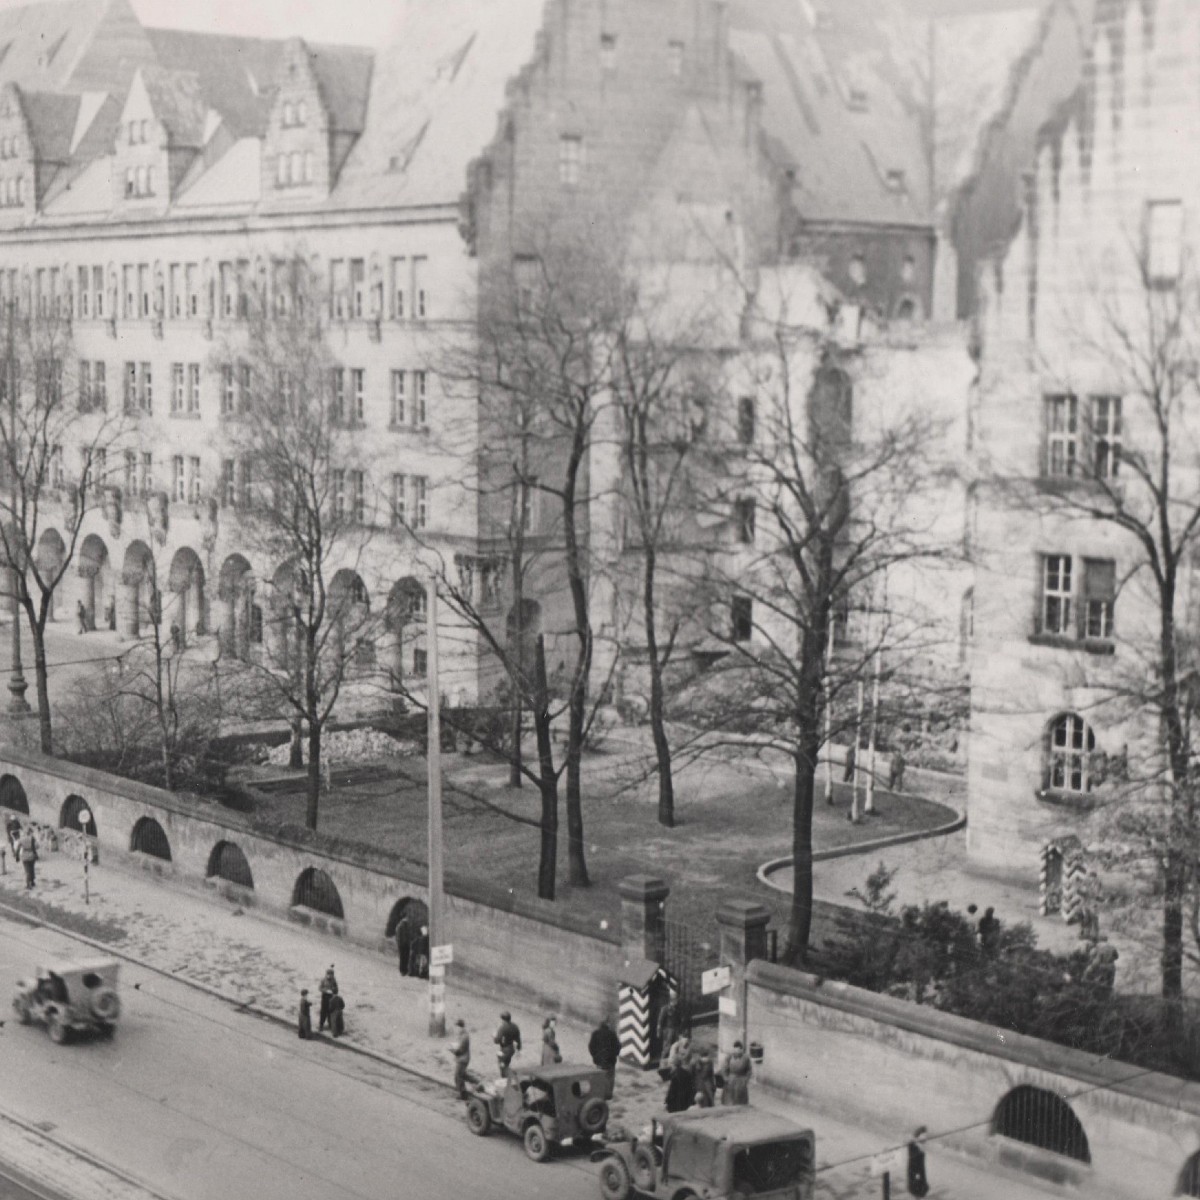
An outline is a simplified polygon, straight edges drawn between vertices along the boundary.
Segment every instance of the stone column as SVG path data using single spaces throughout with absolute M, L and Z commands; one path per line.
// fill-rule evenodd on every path
M 96 574 L 95 570 L 80 571 L 81 585 L 81 598 L 86 614 L 89 630 L 97 627 L 97 607 Z
M 124 635 L 135 639 L 139 637 L 140 631 L 140 614 L 139 610 L 140 588 L 139 583 L 122 580 L 120 587 L 121 609 L 119 619 L 119 624 Z
M 767 929 L 770 919 L 770 912 L 760 904 L 739 900 L 728 900 L 721 905 L 716 915 L 719 931 L 719 956 L 721 965 L 731 969 L 731 983 L 721 994 L 722 1010 L 719 1021 L 718 1050 L 723 1055 L 729 1053 L 735 1040 L 742 1040 L 749 1047 L 746 1019 L 746 968 L 751 961 L 767 956 Z M 736 1012 L 727 1011 L 735 1006 Z
M 647 875 L 634 875 L 622 879 L 618 885 L 621 902 L 621 950 L 626 959 L 644 958 L 662 964 L 664 955 L 665 931 L 665 903 L 670 891 L 669 885 L 662 879 Z
M 234 656 L 236 643 L 235 608 L 233 601 L 219 595 L 215 603 L 215 615 L 221 651 L 223 656 Z

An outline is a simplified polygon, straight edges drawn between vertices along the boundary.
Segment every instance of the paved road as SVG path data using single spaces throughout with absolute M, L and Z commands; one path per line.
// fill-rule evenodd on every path
M 511 1200 L 512 1196 L 594 1200 L 598 1192 L 592 1169 L 585 1161 L 560 1161 L 540 1167 L 527 1161 L 515 1138 L 471 1138 L 448 1094 L 325 1042 L 302 1043 L 285 1028 L 241 1013 L 175 982 L 124 964 L 122 970 L 123 1017 L 116 1039 L 54 1046 L 40 1027 L 25 1027 L 8 1018 L 0 1032 L 0 1109 L 44 1129 L 53 1138 L 115 1167 L 171 1200 L 228 1200 L 233 1196 L 265 1200 L 386 1200 L 400 1195 Z M 46 930 L 0 921 L 0 997 L 7 998 L 16 979 L 44 957 L 78 954 L 78 945 Z

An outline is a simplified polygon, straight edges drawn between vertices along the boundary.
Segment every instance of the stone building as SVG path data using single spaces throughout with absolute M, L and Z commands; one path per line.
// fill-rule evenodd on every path
M 973 860 L 989 868 L 1035 878 L 1043 845 L 1078 830 L 1113 762 L 1142 773 L 1154 769 L 1158 730 L 1145 705 L 1121 699 L 1145 689 L 1153 671 L 1159 612 L 1145 548 L 1134 530 L 1094 515 L 1119 509 L 1145 521 L 1150 494 L 1134 463 L 1156 470 L 1163 456 L 1140 358 L 1154 345 L 1156 323 L 1178 303 L 1194 308 L 1192 268 L 1198 247 L 1192 200 L 1196 193 L 1200 134 L 1200 11 L 1186 0 L 1164 0 L 1148 6 L 1134 1 L 1101 5 L 1089 34 L 1078 86 L 1041 129 L 1026 181 L 1020 223 L 1006 248 L 981 271 L 982 374 L 972 423 L 977 471 L 970 531 L 978 561 L 975 587 L 968 843 Z M 1199 481 L 1187 451 L 1195 432 L 1194 388 L 1189 384 L 1180 394 L 1167 445 L 1176 451 L 1174 491 L 1185 511 Z M 1181 573 L 1174 615 L 1182 630 L 1192 627 L 1191 566 Z

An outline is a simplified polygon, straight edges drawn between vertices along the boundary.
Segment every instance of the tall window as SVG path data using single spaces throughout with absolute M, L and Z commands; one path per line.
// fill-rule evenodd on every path
M 1083 635 L 1089 639 L 1108 640 L 1112 638 L 1115 597 L 1115 563 L 1110 560 L 1085 559 L 1084 563 L 1083 612 Z
M 403 257 L 394 257 L 391 261 L 393 296 L 393 307 L 392 314 L 394 319 L 403 320 L 406 316 L 406 300 L 408 277 L 408 260 Z
M 745 642 L 751 640 L 753 627 L 752 601 L 749 597 L 734 596 L 731 603 L 731 629 L 732 639 L 736 642 Z
M 365 522 L 365 473 L 361 470 L 350 470 L 349 475 L 350 505 L 350 519 L 355 522 L 361 524 Z
M 351 417 L 356 424 L 360 424 L 364 421 L 365 407 L 365 370 L 360 368 L 351 369 L 352 412 Z
M 184 299 L 182 287 L 181 268 L 180 264 L 172 263 L 169 269 L 169 284 L 171 300 L 171 316 L 179 319 L 183 314 L 183 303 Z
M 1095 739 L 1093 731 L 1077 713 L 1067 713 L 1057 718 L 1051 725 L 1049 741 L 1048 786 L 1054 790 L 1084 794 L 1092 790 L 1093 783 L 1090 770 L 1091 758 L 1095 751 Z
M 185 368 L 183 363 L 173 363 L 172 368 L 172 375 L 170 409 L 171 413 L 180 413 L 184 411 L 185 403 Z
M 106 366 L 104 361 L 96 360 L 93 365 L 91 393 L 92 407 L 103 410 L 107 408 L 107 389 Z
M 413 373 L 413 424 L 418 428 L 425 428 L 427 424 L 427 371 L 421 370 Z
M 425 281 L 427 258 L 422 256 L 415 256 L 412 260 L 412 315 L 415 319 L 422 320 L 427 317 L 427 297 Z
M 226 459 L 221 462 L 221 501 L 224 506 L 235 507 L 238 502 L 236 466 L 236 460 Z
M 739 442 L 744 445 L 752 445 L 755 439 L 756 421 L 756 405 L 754 396 L 741 396 L 738 401 L 737 428 Z
M 346 515 L 346 471 L 340 467 L 332 470 L 333 510 L 336 517 L 341 518 Z
M 104 314 L 104 273 L 102 267 L 94 267 L 92 273 L 92 285 L 94 300 L 94 313 L 97 318 L 102 318 Z
M 364 259 L 351 259 L 350 264 L 350 276 L 352 315 L 355 319 L 362 319 L 365 314 L 365 298 L 366 284 Z
M 187 470 L 186 474 L 187 486 L 187 499 L 189 503 L 195 504 L 199 502 L 200 496 L 201 461 L 198 456 L 189 456 L 187 460 Z
M 201 368 L 199 363 L 188 364 L 188 381 L 187 412 L 193 414 L 199 413 L 200 408 L 200 390 Z
M 1182 266 L 1184 219 L 1183 204 L 1177 200 L 1147 202 L 1145 218 L 1145 267 L 1149 282 L 1156 287 L 1172 287 L 1178 280 Z
M 151 363 L 143 362 L 140 366 L 139 391 L 139 407 L 148 414 L 153 412 L 153 389 Z
M 140 481 L 140 492 L 143 497 L 148 497 L 154 489 L 153 452 L 143 452 L 141 456 Z
M 412 526 L 416 529 L 422 529 L 426 527 L 428 522 L 428 482 L 426 477 L 416 476 L 413 480 Z
M 559 168 L 560 182 L 565 185 L 574 186 L 580 182 L 584 157 L 584 144 L 581 136 L 561 136 L 560 141 Z
M 754 498 L 739 498 L 735 503 L 734 517 L 737 542 L 743 544 L 753 544 L 755 537 L 756 505 Z
M 250 365 L 246 363 L 240 363 L 238 371 L 239 382 L 238 395 L 239 411 L 247 412 L 250 407 L 252 374 Z
M 392 370 L 391 375 L 391 402 L 390 423 L 394 426 L 404 425 L 406 417 L 406 373 L 402 370 Z
M 1046 555 L 1043 562 L 1042 631 L 1046 633 L 1065 636 L 1071 634 L 1072 584 L 1072 561 L 1070 556 L 1060 555 Z
M 185 282 L 187 301 L 187 316 L 194 318 L 199 314 L 199 265 L 190 263 L 185 266 Z
M 221 365 L 221 409 L 222 415 L 234 414 L 236 401 L 234 365 L 229 363 Z
M 183 501 L 186 497 L 185 466 L 183 456 L 176 455 L 172 460 L 172 494 L 175 501 Z
M 345 372 L 344 368 L 334 366 L 331 370 L 331 381 L 332 413 L 334 421 L 340 424 L 346 421 Z
M 78 310 L 80 319 L 87 319 L 90 314 L 90 308 L 89 267 L 79 267 L 77 272 Z
M 1122 430 L 1121 426 L 1122 402 L 1119 396 L 1097 396 L 1092 398 L 1091 405 L 1092 425 L 1091 430 L 1094 447 L 1094 466 L 1096 479 L 1112 481 L 1118 476 L 1120 462 Z
M 137 490 L 137 453 L 128 449 L 124 454 L 124 492 L 126 496 L 131 497 L 135 495 Z
M 150 317 L 151 311 L 150 268 L 147 264 L 143 264 L 138 267 L 138 286 L 140 301 L 140 314 L 142 318 Z
M 405 475 L 401 473 L 394 473 L 391 478 L 391 522 L 393 526 L 402 526 L 407 524 L 408 517 L 407 496 L 407 480 Z
M 1078 417 L 1078 398 L 1072 395 L 1052 395 L 1045 398 L 1046 450 L 1045 474 L 1052 477 L 1070 477 L 1075 475 L 1077 470 L 1079 434 Z
M 92 406 L 92 381 L 91 364 L 86 360 L 80 360 L 78 366 L 78 395 L 80 411 L 89 411 Z

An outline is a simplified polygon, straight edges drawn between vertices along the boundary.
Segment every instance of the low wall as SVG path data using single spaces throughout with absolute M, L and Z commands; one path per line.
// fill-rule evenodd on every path
M 992 1028 L 966 1019 L 766 963 L 754 962 L 747 968 L 746 1013 L 749 1036 L 763 1045 L 764 1057 L 756 1075 L 761 1084 L 804 1101 L 806 1107 L 869 1122 L 902 1141 L 918 1124 L 926 1124 L 942 1144 L 1032 1173 L 1085 1194 L 1149 1200 L 1178 1196 L 1185 1165 L 1200 1149 L 1200 1085 Z M 992 1132 L 1000 1101 L 1022 1085 L 1045 1090 L 1065 1099 L 1086 1133 L 1090 1164 Z
M 340 857 L 251 828 L 248 819 L 196 798 L 179 795 L 42 755 L 6 748 L 0 752 L 0 803 L 12 792 L 11 776 L 20 785 L 32 821 L 61 828 L 75 796 L 83 801 L 95 822 L 99 863 L 146 870 L 181 885 L 210 888 L 268 914 L 304 923 L 319 931 L 395 956 L 395 943 L 386 937 L 396 906 L 406 899 L 427 900 L 427 888 L 419 867 L 407 878 L 400 869 L 375 862 L 381 856 Z M 452 977 L 480 989 L 517 988 L 529 1001 L 590 1022 L 615 1011 L 617 980 L 622 959 L 616 934 L 592 928 L 542 902 L 521 900 L 476 881 L 448 877 L 446 900 L 446 939 L 455 945 Z M 309 869 L 324 872 L 336 889 L 343 913 L 341 919 L 294 904 L 299 879 Z M 221 843 L 234 843 L 244 856 L 254 883 L 249 890 L 212 875 L 213 851 Z M 134 829 L 144 817 L 157 822 L 169 845 L 170 860 L 133 850 Z

